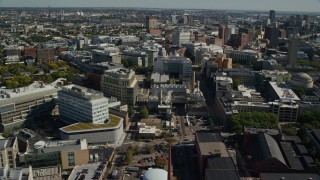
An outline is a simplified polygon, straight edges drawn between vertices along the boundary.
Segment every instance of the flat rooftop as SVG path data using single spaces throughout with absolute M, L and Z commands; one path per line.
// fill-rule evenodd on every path
M 78 85 L 72 84 L 65 86 L 62 87 L 63 93 L 71 94 L 79 97 L 88 99 L 93 100 L 100 99 L 104 98 L 103 93 L 95 90 L 84 87 Z
M 205 143 L 199 143 L 199 145 L 200 151 L 202 156 L 207 156 L 214 155 L 212 156 L 219 155 L 221 157 L 230 157 L 230 156 L 228 152 L 224 143 L 222 142 L 207 142 Z
M 122 119 L 123 118 L 113 115 L 110 114 L 109 117 L 109 122 L 104 124 L 85 123 L 81 122 L 82 123 L 77 123 L 61 128 L 61 130 L 67 133 L 70 132 L 75 132 L 80 131 L 78 132 L 88 131 L 97 130 L 110 129 L 118 126 Z
M 318 180 L 320 177 L 320 176 L 316 174 L 306 173 L 261 173 L 260 176 L 261 179 L 266 180 L 275 180 L 279 179 L 292 180 Z
M 204 132 L 197 132 L 196 135 L 197 140 L 199 143 L 210 142 L 222 142 L 222 140 L 220 134 L 216 133 Z
M 156 127 L 154 126 L 147 126 L 143 127 L 140 127 L 139 130 L 139 134 L 155 134 L 156 132 Z
M 277 129 L 260 128 L 248 127 L 244 127 L 244 132 L 246 133 L 253 134 L 257 134 L 264 133 L 268 134 L 272 136 L 279 135 L 280 133 L 281 132 Z
M 215 179 L 232 180 L 240 180 L 240 178 L 236 171 L 234 170 L 212 170 L 208 169 L 206 170 L 205 171 L 205 179 L 211 180 Z
M 45 84 L 41 82 L 37 81 L 36 81 L 30 85 L 29 86 L 12 89 L 8 89 L 2 88 L 0 90 L 0 105 L 5 105 L 10 102 L 7 101 L 12 98 L 20 98 L 29 97 L 35 95 L 43 95 L 52 94 L 56 93 L 57 89 L 57 85 L 61 83 L 61 82 L 65 79 L 61 78 L 50 84 Z
M 300 99 L 293 91 L 292 89 L 288 88 L 286 84 L 282 84 L 278 85 L 277 82 L 269 82 L 272 88 L 273 88 L 280 100 L 288 100 L 299 101 Z
M 231 157 L 217 157 L 213 158 L 209 158 L 207 161 L 208 167 L 207 169 L 218 170 L 236 170 L 236 168 L 234 163 Z
M 78 166 L 75 167 L 70 175 L 68 179 L 77 180 L 79 179 L 84 180 L 100 179 L 101 174 L 106 164 L 98 163 L 93 163 L 91 164 L 85 164 Z

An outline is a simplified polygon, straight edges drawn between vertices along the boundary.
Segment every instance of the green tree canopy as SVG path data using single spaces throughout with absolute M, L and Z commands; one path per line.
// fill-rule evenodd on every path
M 243 127 L 245 126 L 268 127 L 272 127 L 272 128 L 277 126 L 279 122 L 278 117 L 278 116 L 272 113 L 258 112 L 243 112 L 245 113 L 240 113 L 232 116 L 229 121 L 229 127 L 230 125 L 232 131 L 238 133 L 242 133 L 243 131 Z
M 320 108 L 319 108 L 317 109 L 316 109 L 308 111 L 304 111 L 300 112 L 298 119 L 298 122 L 302 124 L 302 125 L 298 133 L 303 136 L 305 134 L 305 130 L 308 129 L 314 128 L 319 129 L 320 127 L 320 118 L 319 120 L 320 114 Z
M 140 117 L 143 118 L 148 118 L 149 114 L 148 109 L 146 106 L 142 106 L 144 107 L 140 110 Z
M 128 108 L 128 114 L 130 118 L 133 114 L 133 108 L 134 107 L 130 106 Z
M 238 90 L 238 86 L 240 85 L 240 80 L 235 78 L 233 80 L 233 88 L 234 90 Z
M 33 66 L 28 66 L 26 70 L 28 70 L 26 71 L 32 74 L 35 74 L 37 70 L 37 68 Z

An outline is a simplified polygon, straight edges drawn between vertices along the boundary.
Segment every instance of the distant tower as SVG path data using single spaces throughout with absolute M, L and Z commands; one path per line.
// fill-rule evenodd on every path
M 146 16 L 146 27 L 147 29 L 156 28 L 158 27 L 158 22 L 157 17 L 153 16 Z
M 269 26 L 265 28 L 265 31 L 264 38 L 269 40 L 270 42 L 269 46 L 272 48 L 277 48 L 279 35 L 279 30 L 273 26 Z
M 295 67 L 295 66 L 297 62 L 297 58 L 299 42 L 299 36 L 297 35 L 293 35 L 295 36 L 291 36 L 289 40 L 288 55 L 288 60 L 289 64 L 291 67 Z
M 51 18 L 51 9 L 49 4 L 48 9 L 48 18 Z
M 273 24 L 275 23 L 275 10 L 270 10 L 269 14 L 269 18 L 272 25 Z

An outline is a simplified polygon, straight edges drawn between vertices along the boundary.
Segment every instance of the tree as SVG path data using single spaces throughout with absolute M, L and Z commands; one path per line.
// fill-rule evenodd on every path
M 130 118 L 133 114 L 133 108 L 134 107 L 130 106 L 128 108 L 128 114 Z
M 142 106 L 144 107 L 140 110 L 140 117 L 143 118 L 148 118 L 149 114 L 148 109 L 146 106 Z
M 134 152 L 136 154 L 142 153 L 141 152 L 141 147 L 137 145 L 136 147 L 135 145 Z
M 130 67 L 130 63 L 128 59 L 121 59 L 121 63 L 125 68 L 129 68 Z
M 36 67 L 32 66 L 28 66 L 26 70 L 28 71 L 26 72 L 29 72 L 31 74 L 35 74 L 37 70 Z
M 53 70 L 56 70 L 60 67 L 58 65 L 52 62 L 49 62 L 48 64 L 49 68 Z
M 258 112 L 243 112 L 245 113 L 240 113 L 232 116 L 229 121 L 229 125 L 232 131 L 238 133 L 242 133 L 243 129 L 244 126 L 248 126 L 252 127 L 252 126 L 268 128 L 271 127 L 277 127 L 277 126 L 279 122 L 278 116 L 272 113 Z
M 8 138 L 10 136 L 10 132 L 8 131 L 4 131 L 2 135 L 4 138 Z
M 298 135 L 297 134 L 297 131 L 296 130 L 292 124 L 287 124 L 282 127 L 282 132 L 287 135 L 294 136 Z
M 300 112 L 298 119 L 298 122 L 302 124 L 301 128 L 300 128 L 298 133 L 300 137 L 306 136 L 305 135 L 305 133 L 306 129 L 310 129 L 312 128 L 319 129 L 320 127 L 320 123 L 319 119 L 320 115 L 320 108 L 309 111 L 304 111 Z
M 168 164 L 167 159 L 164 158 L 160 156 L 158 156 L 156 157 L 154 163 L 155 161 L 155 166 L 158 167 L 162 168 L 166 165 Z
M 125 154 L 125 159 L 128 165 L 129 164 L 132 162 L 133 158 L 133 147 L 130 145 L 127 150 Z
M 190 48 L 187 48 L 184 53 L 184 56 L 188 58 L 192 58 L 190 57 L 193 56 L 192 52 Z
M 170 146 L 174 143 L 175 143 L 176 140 L 174 138 L 170 137 L 166 137 L 165 140 L 168 144 Z
M 116 46 L 118 46 L 122 45 L 122 39 L 120 39 L 116 42 Z
M 208 122 L 210 123 L 210 127 L 214 127 L 214 121 L 212 116 L 208 116 Z
M 235 78 L 233 80 L 233 88 L 234 90 L 238 90 L 238 86 L 240 85 L 240 80 Z
M 298 97 L 299 95 L 300 99 L 304 94 L 305 96 L 305 89 L 303 88 L 299 88 L 297 89 L 293 89 L 293 90 Z
M 252 67 L 253 69 L 253 70 L 257 71 L 261 71 L 263 68 L 263 62 L 261 61 L 258 61 L 254 62 Z
M 145 147 L 145 151 L 147 154 L 151 154 L 153 151 L 153 147 L 151 147 L 151 146 L 147 144 Z

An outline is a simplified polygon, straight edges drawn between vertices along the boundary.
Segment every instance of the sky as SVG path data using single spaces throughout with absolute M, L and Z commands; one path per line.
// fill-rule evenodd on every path
M 46 7 L 49 5 L 52 7 L 135 7 L 158 8 L 179 8 L 210 9 L 220 9 L 243 10 L 268 10 L 273 9 L 277 11 L 289 11 L 312 12 L 319 12 L 320 6 L 320 0 L 0 0 L 0 7 Z

